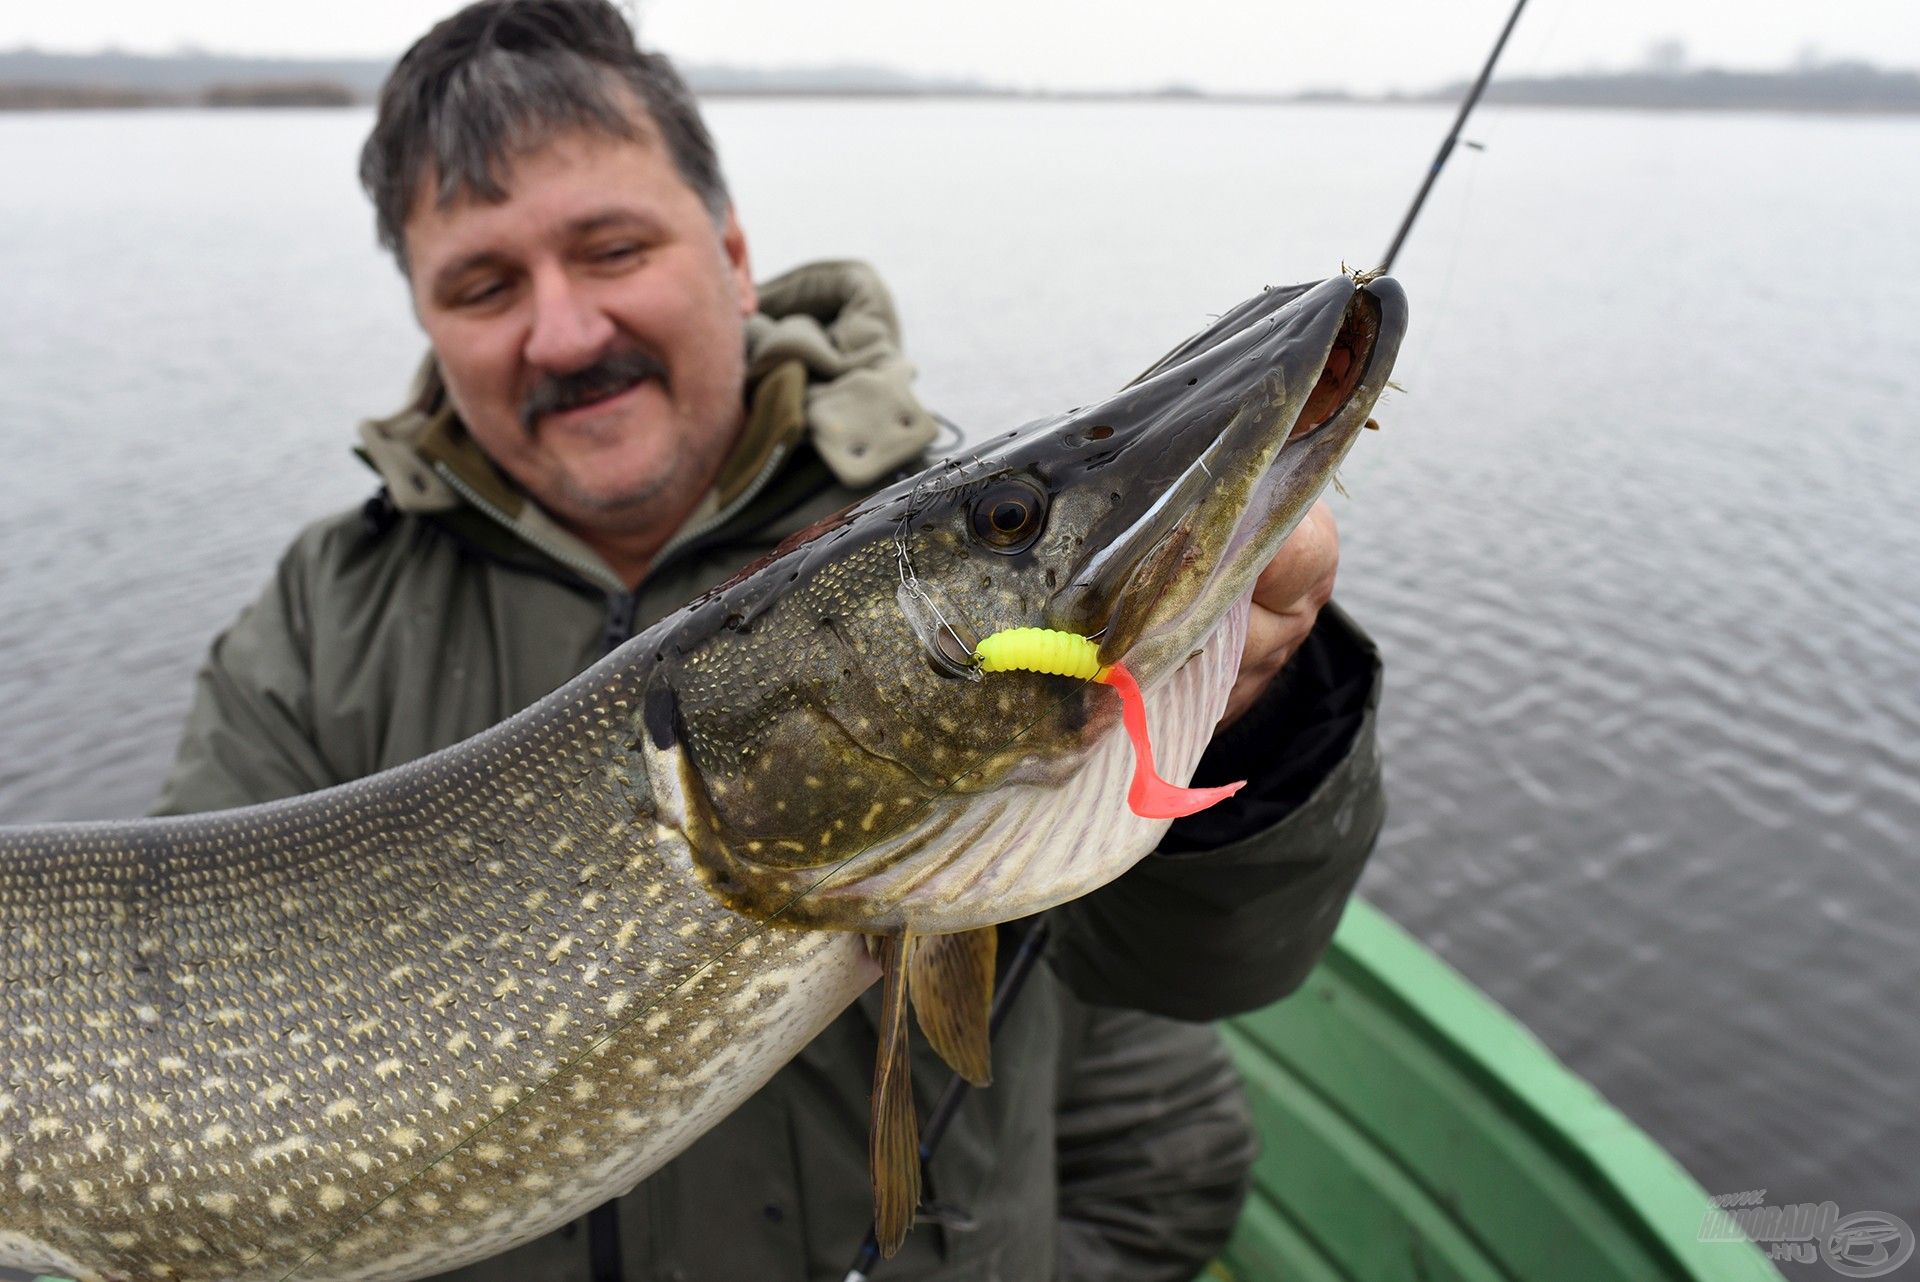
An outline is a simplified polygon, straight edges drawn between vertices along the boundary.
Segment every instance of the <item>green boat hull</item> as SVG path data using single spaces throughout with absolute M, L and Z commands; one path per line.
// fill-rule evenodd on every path
M 1226 1037 L 1246 1080 L 1262 1145 L 1249 1203 L 1227 1253 L 1205 1276 L 1235 1282 L 1693 1282 L 1779 1282 L 1780 1274 L 1752 1244 L 1699 1241 L 1708 1195 L 1656 1143 L 1560 1063 L 1512 1017 L 1378 911 L 1355 899 L 1321 964 L 1292 998 L 1226 1025 Z

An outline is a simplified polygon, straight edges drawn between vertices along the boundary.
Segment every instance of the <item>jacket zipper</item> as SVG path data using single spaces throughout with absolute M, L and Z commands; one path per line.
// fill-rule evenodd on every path
M 444 463 L 435 463 L 434 471 L 468 502 L 520 539 L 612 594 L 624 594 L 626 590 L 603 566 L 532 533 L 515 527 L 513 521 L 504 511 L 481 496 Z
M 601 641 L 600 651 L 602 655 L 610 653 L 631 638 L 638 601 L 638 593 L 609 593 L 607 600 L 607 614 Z
M 719 528 L 741 512 L 766 486 L 779 466 L 784 462 L 787 448 L 775 448 L 754 478 L 735 500 L 698 525 L 684 529 L 671 538 L 654 557 L 653 567 L 655 571 L 666 563 L 669 558 L 699 539 Z
M 434 471 L 466 501 L 514 535 L 607 592 L 607 612 L 601 640 L 601 654 L 609 653 L 631 638 L 640 594 L 611 579 L 602 566 L 517 526 L 503 510 L 480 495 L 445 463 L 435 463 Z M 702 522 L 679 532 L 660 549 L 649 571 L 649 577 L 667 563 L 669 559 L 738 515 L 768 484 L 789 451 L 777 448 L 737 499 Z

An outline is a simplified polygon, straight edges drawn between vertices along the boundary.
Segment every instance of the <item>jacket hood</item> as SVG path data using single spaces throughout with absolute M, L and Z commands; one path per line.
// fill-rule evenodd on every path
M 910 391 L 915 370 L 901 351 L 899 323 L 890 294 L 872 267 L 857 261 L 829 261 L 800 266 L 759 286 L 760 311 L 746 321 L 746 422 L 740 438 L 709 491 L 668 546 L 737 512 L 803 444 L 809 444 L 842 486 L 866 487 L 919 456 L 938 435 L 937 423 Z M 393 506 L 403 512 L 452 515 L 471 508 L 535 547 L 608 588 L 626 589 L 596 553 L 547 514 L 490 460 L 467 431 L 450 403 L 435 358 L 427 354 L 398 413 L 361 422 L 357 452 L 383 479 Z

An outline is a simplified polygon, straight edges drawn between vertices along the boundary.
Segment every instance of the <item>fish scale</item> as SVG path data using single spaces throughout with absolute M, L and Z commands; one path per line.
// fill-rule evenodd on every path
M 259 810 L 173 820 L 30 830 L 0 834 L 0 926 L 13 941 L 0 1015 L 15 1033 L 0 1120 L 5 1127 L 3 1243 L 40 1243 L 28 1266 L 106 1277 L 277 1278 L 293 1270 L 333 1278 L 398 1278 L 492 1254 L 630 1185 L 660 1150 L 747 1094 L 872 977 L 851 937 L 763 929 L 720 907 L 651 811 L 641 766 L 608 747 L 639 733 L 617 706 L 624 681 L 609 673 L 587 690 L 571 687 L 474 751 L 443 754 L 372 781 Z M 310 1261 L 316 1217 L 343 1232 Z M 763 1026 L 786 1051 L 752 1050 Z

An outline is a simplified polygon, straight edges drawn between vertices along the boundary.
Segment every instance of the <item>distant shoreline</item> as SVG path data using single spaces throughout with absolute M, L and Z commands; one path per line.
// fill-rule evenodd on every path
M 1047 105 L 1102 104 L 1169 104 L 1198 106 L 1327 106 L 1363 109 L 1402 106 L 1447 106 L 1450 100 L 1434 96 L 1357 96 L 1228 94 L 1174 95 L 1116 92 L 1050 93 L 1009 91 L 979 92 L 788 88 L 707 92 L 697 95 L 702 102 L 778 101 L 872 101 L 978 103 L 1020 102 Z M 21 95 L 17 86 L 0 84 L 0 114 L 98 113 L 155 110 L 219 112 L 236 109 L 314 110 L 372 106 L 369 98 L 301 100 L 299 95 L 274 92 L 237 96 L 221 101 L 159 95 L 94 86 L 33 86 L 34 93 Z M 1840 117 L 1887 117 L 1920 115 L 1920 104 L 1839 106 L 1770 102 L 1690 104 L 1637 101 L 1578 101 L 1488 97 L 1486 105 L 1538 109 L 1649 111 L 1674 114 L 1718 114 L 1753 113 Z
M 391 63 L 375 59 L 278 59 L 195 53 L 159 56 L 110 53 L 71 55 L 0 49 L 0 111 L 342 107 L 371 103 Z M 1840 115 L 1920 115 L 1920 74 L 1849 61 L 1770 71 L 1682 68 L 1495 79 L 1486 95 L 1488 104 L 1653 110 L 1756 111 Z M 1185 102 L 1206 105 L 1384 105 L 1457 103 L 1466 90 L 1464 82 L 1417 92 L 1358 94 L 1332 89 L 1279 93 L 1211 92 L 1178 85 L 1139 89 L 1060 91 L 1021 89 L 977 81 L 918 77 L 882 67 L 848 66 L 775 70 L 687 64 L 683 71 L 697 95 L 706 100 L 775 99 L 848 99 L 1064 103 Z

